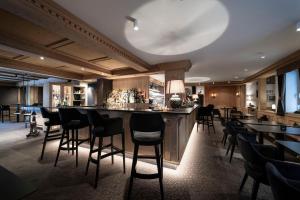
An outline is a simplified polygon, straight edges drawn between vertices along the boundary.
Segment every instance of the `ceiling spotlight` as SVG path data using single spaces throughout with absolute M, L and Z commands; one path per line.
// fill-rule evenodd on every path
M 300 32 L 300 22 L 298 22 L 297 25 L 296 31 L 299 32 Z
M 246 72 L 250 71 L 246 68 L 243 70 Z
M 42 56 L 40 56 L 40 60 L 44 60 L 44 57 Z
M 138 23 L 137 19 L 133 18 L 134 17 L 127 16 L 126 19 L 127 19 L 133 23 L 133 29 L 134 31 L 138 31 L 139 29 Z
M 265 59 L 267 57 L 263 55 L 260 56 L 261 59 Z

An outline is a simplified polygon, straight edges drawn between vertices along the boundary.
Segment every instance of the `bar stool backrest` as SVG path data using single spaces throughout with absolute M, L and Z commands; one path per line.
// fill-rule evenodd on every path
M 42 107 L 40 108 L 41 112 L 43 118 L 50 118 L 50 114 L 48 109 L 44 107 Z
M 160 131 L 160 139 L 162 140 L 164 137 L 165 127 L 165 123 L 160 113 L 132 113 L 130 120 L 130 127 L 131 135 L 133 142 L 136 142 L 134 135 L 135 130 L 136 131 L 143 132 L 151 134 L 151 133 Z
M 103 121 L 104 119 L 102 115 L 96 110 L 92 109 L 94 110 L 88 110 L 87 113 L 90 126 L 91 125 L 95 127 L 101 126 L 103 125 Z
M 59 113 L 61 122 L 63 127 L 69 123 L 70 121 L 75 120 L 81 120 L 81 113 L 75 108 L 59 108 Z
M 6 109 L 7 111 L 10 110 L 10 106 L 8 105 L 2 105 L 1 108 L 1 110 L 5 111 Z

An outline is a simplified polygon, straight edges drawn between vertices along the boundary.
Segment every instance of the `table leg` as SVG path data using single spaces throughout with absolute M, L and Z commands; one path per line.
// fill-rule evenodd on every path
M 284 147 L 281 145 L 280 144 L 276 144 L 277 148 L 279 152 L 279 158 L 282 162 L 283 161 L 285 160 L 284 155 Z
M 226 108 L 226 119 L 228 122 L 228 110 Z
M 258 137 L 259 141 L 259 144 L 263 144 L 264 142 L 263 133 L 258 133 L 259 139 Z

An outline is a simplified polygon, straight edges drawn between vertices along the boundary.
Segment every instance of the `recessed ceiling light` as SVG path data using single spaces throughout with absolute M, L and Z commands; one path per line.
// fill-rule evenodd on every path
M 137 19 L 133 18 L 134 17 L 127 16 L 126 18 L 133 23 L 133 29 L 134 31 L 138 31 L 139 29 L 138 23 Z
M 240 77 L 238 76 L 234 76 L 235 79 L 238 79 Z
M 40 60 L 44 60 L 44 57 L 42 56 L 40 56 Z
M 261 59 L 265 59 L 267 57 L 265 55 L 261 55 L 260 57 Z
M 243 70 L 246 72 L 250 71 L 246 68 Z
M 210 78 L 208 77 L 186 77 L 185 80 L 186 83 L 192 83 L 205 82 L 210 80 Z
M 134 29 L 133 27 L 134 31 L 138 31 L 139 29 L 137 20 L 135 20 L 134 23 Z
M 296 31 L 299 32 L 300 32 L 300 22 L 298 22 L 297 25 Z

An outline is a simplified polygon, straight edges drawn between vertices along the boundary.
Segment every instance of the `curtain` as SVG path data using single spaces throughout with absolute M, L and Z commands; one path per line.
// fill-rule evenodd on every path
M 284 116 L 285 114 L 285 74 L 282 74 L 278 75 L 278 96 L 277 111 L 277 115 Z

